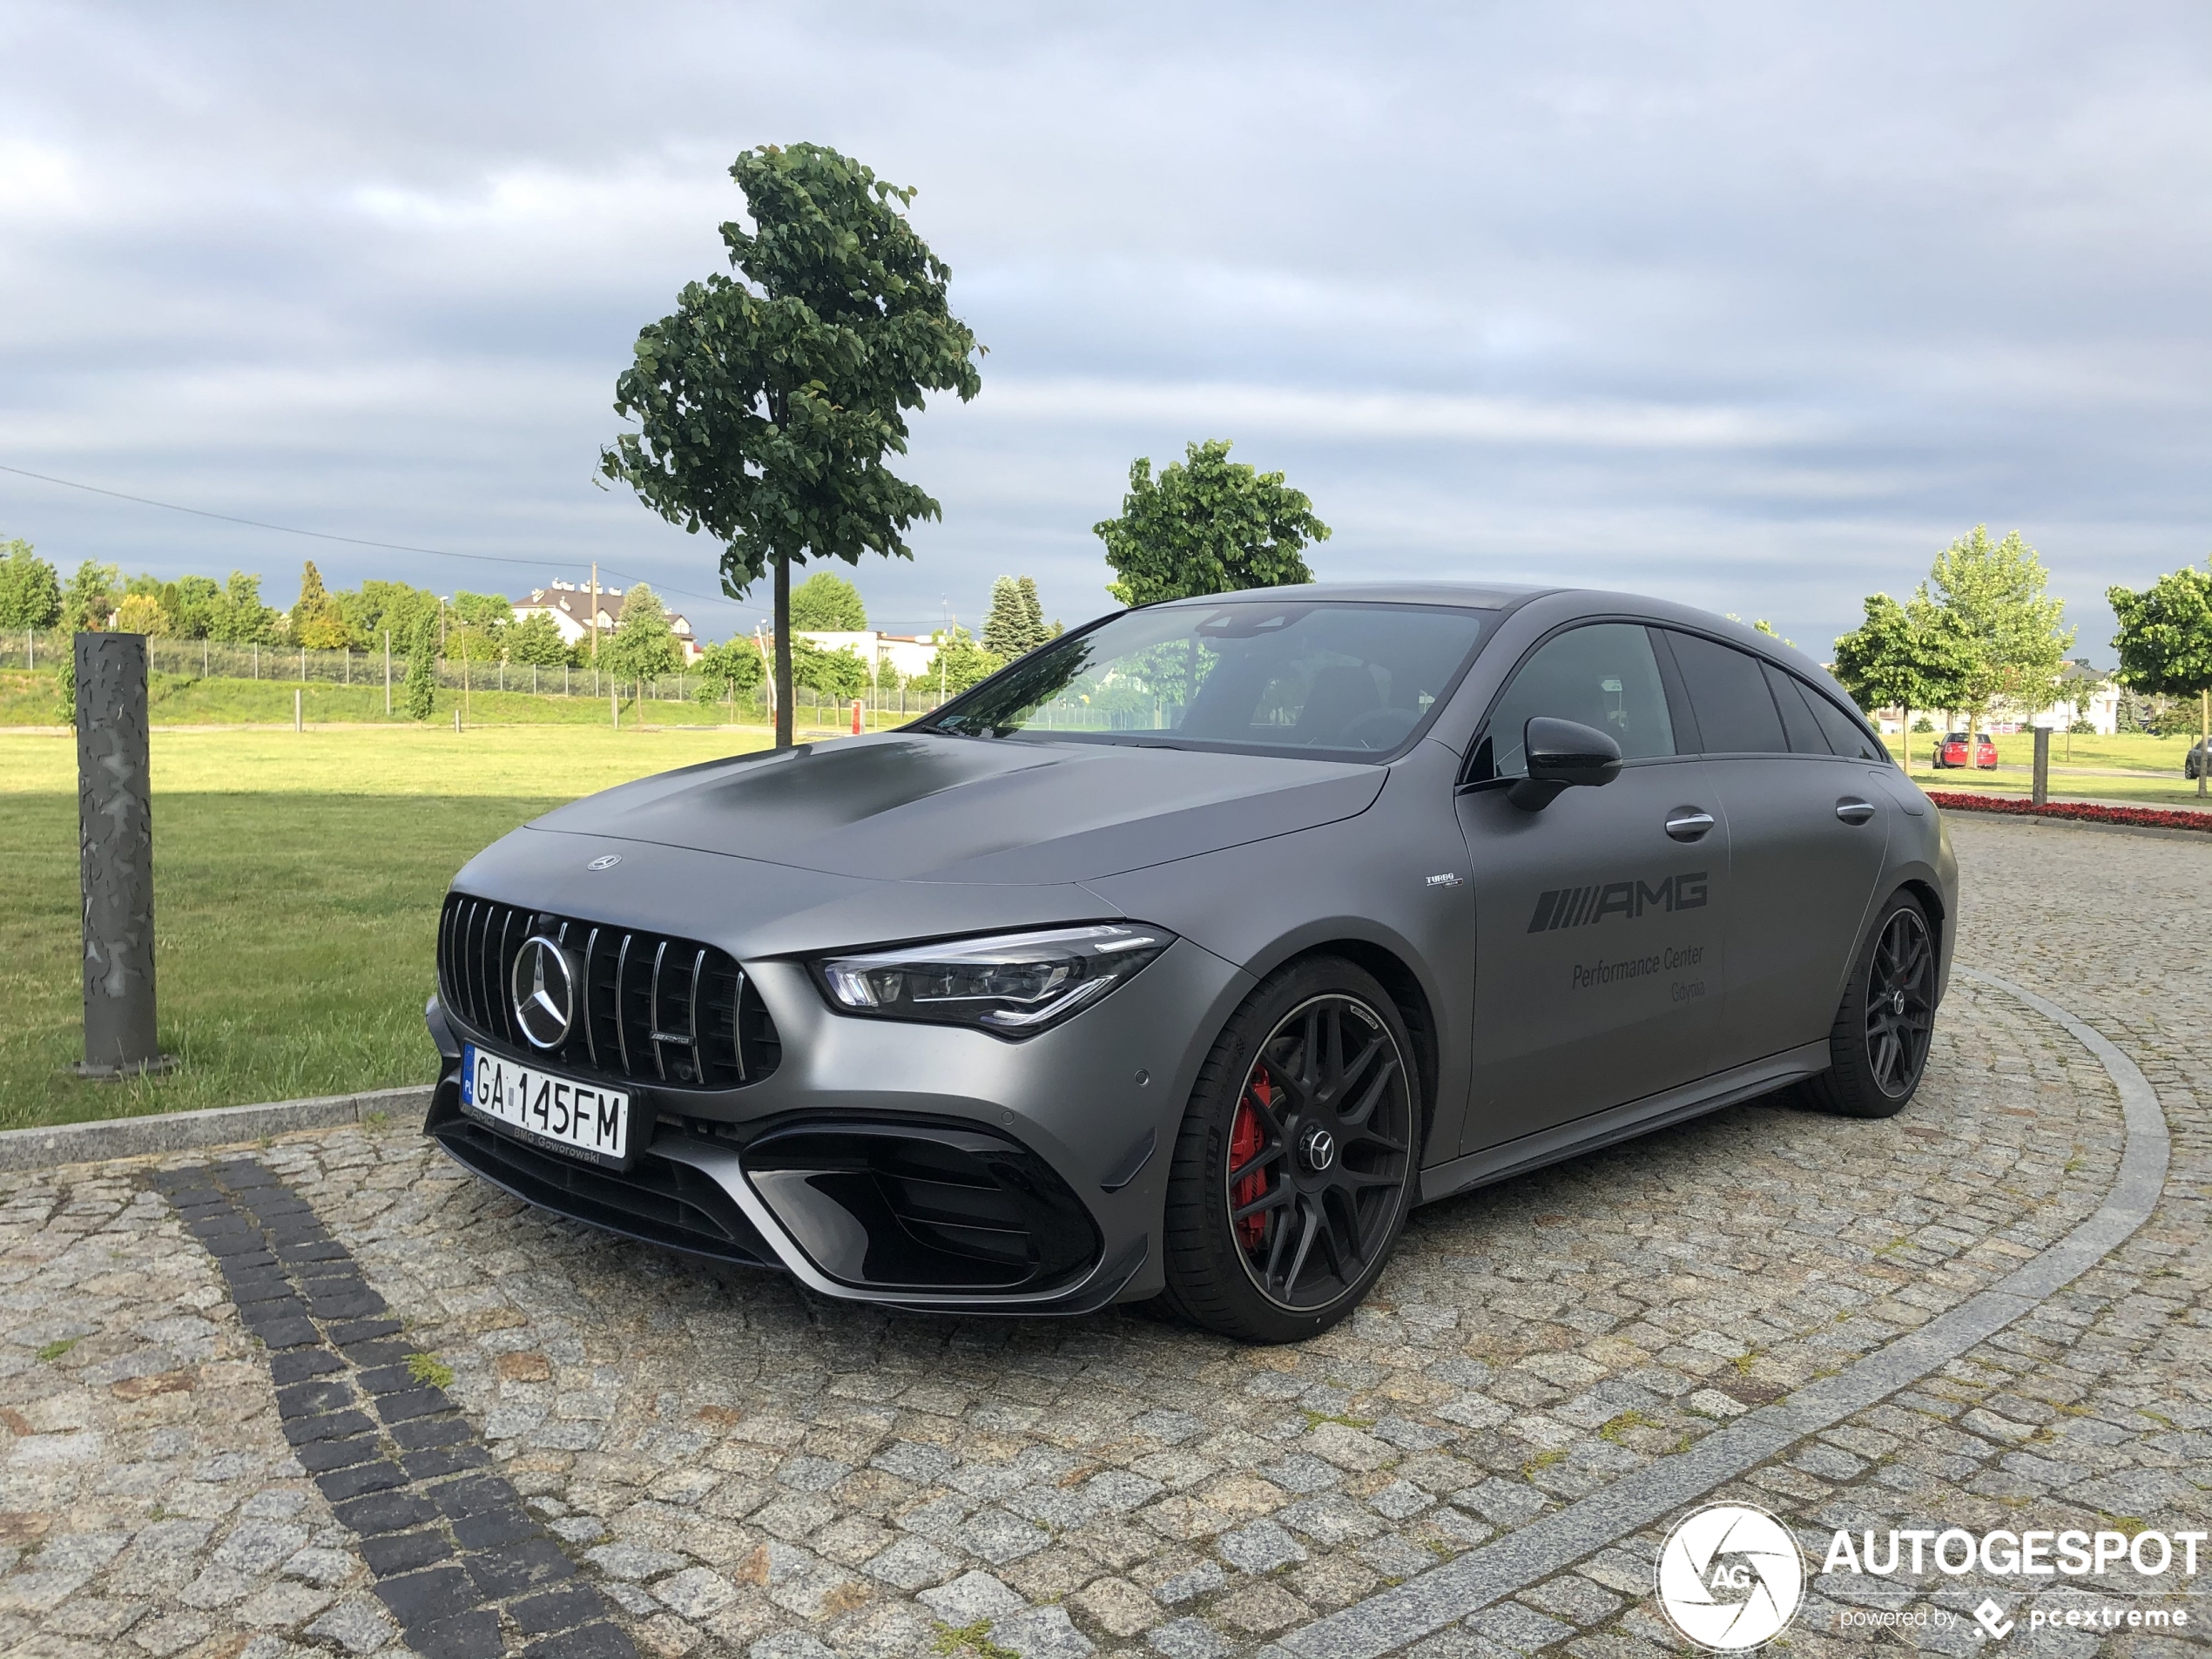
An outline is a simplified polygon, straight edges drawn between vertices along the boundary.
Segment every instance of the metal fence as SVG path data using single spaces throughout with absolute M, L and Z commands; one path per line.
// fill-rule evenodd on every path
M 194 678 L 391 688 L 395 697 L 405 680 L 408 664 L 404 651 L 312 651 L 277 644 L 233 644 L 202 639 L 148 638 L 149 672 Z M 601 699 L 610 697 L 677 703 L 692 699 L 702 687 L 701 677 L 684 671 L 634 682 L 592 668 L 439 658 L 433 667 L 437 685 L 448 690 Z M 921 689 L 871 690 L 856 699 L 839 698 L 799 685 L 793 689 L 794 715 L 810 715 L 816 722 L 842 717 L 858 699 L 873 716 L 916 715 L 935 708 L 942 698 Z M 71 635 L 59 631 L 20 631 L 0 636 L 0 667 L 55 667 L 71 647 Z M 768 691 L 763 685 L 738 697 L 738 706 L 765 720 L 769 708 Z

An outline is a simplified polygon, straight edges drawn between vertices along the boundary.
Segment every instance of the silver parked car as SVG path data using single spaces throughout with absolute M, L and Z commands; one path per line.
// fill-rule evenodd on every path
M 499 841 L 462 870 L 443 907 L 430 1027 L 445 1061 L 426 1129 L 472 1171 L 534 1204 L 659 1246 L 788 1271 L 822 1295 L 949 1312 L 1071 1313 L 1157 1296 L 1201 1325 L 1251 1341 L 1298 1339 L 1341 1319 L 1379 1276 L 1410 1208 L 1794 1083 L 1853 1116 L 1894 1114 L 1917 1088 L 1950 964 L 1958 878 L 1942 821 L 1831 681 L 1778 641 L 1697 610 L 1622 594 L 1449 586 L 1312 586 L 1190 600 L 1116 614 L 1045 646 L 898 732 L 705 763 L 567 805 Z

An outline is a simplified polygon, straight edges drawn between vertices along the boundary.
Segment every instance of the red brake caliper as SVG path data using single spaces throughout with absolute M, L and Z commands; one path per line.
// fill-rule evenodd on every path
M 1259 1113 L 1252 1103 L 1272 1111 L 1272 1082 L 1263 1074 L 1252 1078 L 1247 1095 L 1240 1100 L 1232 1124 L 1229 1157 L 1231 1169 L 1242 1166 L 1261 1153 L 1267 1139 Z M 1265 1195 L 1271 1184 L 1264 1170 L 1256 1170 L 1232 1184 L 1231 1194 L 1232 1207 L 1240 1209 Z M 1246 1249 L 1257 1249 L 1264 1238 L 1266 1217 L 1264 1212 L 1247 1216 L 1234 1224 L 1240 1242 Z

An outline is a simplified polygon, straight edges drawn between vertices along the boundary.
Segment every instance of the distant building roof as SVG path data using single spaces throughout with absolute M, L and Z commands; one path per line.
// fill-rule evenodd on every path
M 559 620 L 572 622 L 580 631 L 590 627 L 591 617 L 591 592 L 589 585 L 556 579 L 543 587 L 532 590 L 525 598 L 514 602 L 517 616 L 537 610 L 550 611 Z M 597 590 L 602 626 L 611 626 L 617 624 L 628 603 L 624 589 L 604 584 Z M 691 623 L 682 613 L 668 612 L 671 631 L 680 638 L 689 641 L 694 633 Z

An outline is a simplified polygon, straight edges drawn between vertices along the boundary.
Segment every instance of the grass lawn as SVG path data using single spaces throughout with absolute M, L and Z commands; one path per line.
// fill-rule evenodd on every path
M 2050 792 L 2054 799 L 2095 799 L 2151 806 L 2212 805 L 2197 795 L 2195 784 L 2182 776 L 2183 759 L 2194 739 L 2134 734 L 2072 737 L 2070 757 L 2067 733 L 2054 732 L 2051 742 Z M 1933 770 L 1931 762 L 1936 735 L 1916 732 L 1913 738 L 1913 777 L 1923 787 L 2022 795 L 2032 790 L 2033 734 L 2025 732 L 1996 737 L 2000 768 L 1996 772 L 1961 769 Z
M 442 891 L 457 867 L 488 842 L 563 800 L 641 775 L 765 745 L 763 731 L 453 730 L 435 728 L 155 732 L 157 981 L 161 1045 L 183 1062 L 168 1077 L 118 1083 L 83 1083 L 66 1070 L 81 1055 L 81 948 L 73 739 L 64 736 L 0 732 L 0 853 L 10 868 L 0 942 L 0 1128 L 286 1098 L 429 1081 L 435 1063 L 420 1012 L 433 987 L 434 927 Z

